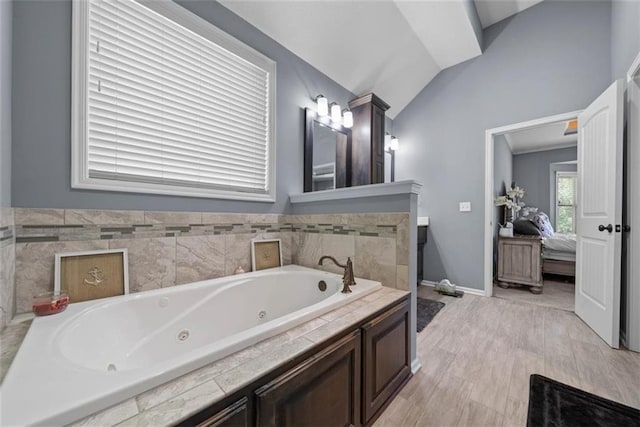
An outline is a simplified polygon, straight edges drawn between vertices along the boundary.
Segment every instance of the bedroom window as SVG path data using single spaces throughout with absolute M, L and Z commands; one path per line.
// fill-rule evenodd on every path
M 577 194 L 577 172 L 556 172 L 556 198 L 557 202 L 556 211 L 556 231 L 564 233 L 575 233 L 576 194 Z
M 88 0 L 73 2 L 73 84 L 72 187 L 76 188 L 273 202 L 275 198 L 275 62 L 171 1 Z

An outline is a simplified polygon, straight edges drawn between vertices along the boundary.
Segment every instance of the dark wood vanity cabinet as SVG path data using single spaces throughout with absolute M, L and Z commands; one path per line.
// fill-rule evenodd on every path
M 385 169 L 384 165 L 385 157 L 384 152 L 385 130 L 385 111 L 389 109 L 389 105 L 372 93 L 355 99 L 349 102 L 349 107 L 353 114 L 354 122 L 352 129 L 351 186 L 383 183 Z
M 362 326 L 363 342 L 363 424 L 369 424 L 395 395 L 411 375 L 408 336 L 409 338 L 409 302 L 405 301 Z
M 331 345 L 316 355 L 257 390 L 257 426 L 347 426 L 360 424 L 360 392 L 361 358 L 361 339 L 359 330 Z
M 348 332 L 315 347 L 306 353 L 248 385 L 244 388 L 181 423 L 182 426 L 348 426 L 371 425 L 411 376 L 409 352 L 409 301 L 407 297 L 379 312 Z
M 190 424 L 199 427 L 248 427 L 251 425 L 251 421 L 249 405 L 249 400 L 246 396 L 242 398 L 220 410 L 219 410 L 212 415 L 197 423 Z

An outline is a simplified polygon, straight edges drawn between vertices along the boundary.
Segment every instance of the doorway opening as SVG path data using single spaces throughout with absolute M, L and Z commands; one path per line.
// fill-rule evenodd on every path
M 575 214 L 577 202 L 577 135 L 576 120 L 580 111 L 577 111 L 488 130 L 486 134 L 486 157 L 485 214 L 488 219 L 485 234 L 485 295 L 492 296 L 574 311 L 575 291 L 575 277 L 576 227 Z

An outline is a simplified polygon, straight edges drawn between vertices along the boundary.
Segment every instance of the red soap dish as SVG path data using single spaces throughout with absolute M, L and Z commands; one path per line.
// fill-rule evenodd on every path
M 54 291 L 52 292 L 48 292 L 34 296 L 32 304 L 32 310 L 36 316 L 44 316 L 58 313 L 63 311 L 67 308 L 69 301 L 69 297 L 66 291 Z

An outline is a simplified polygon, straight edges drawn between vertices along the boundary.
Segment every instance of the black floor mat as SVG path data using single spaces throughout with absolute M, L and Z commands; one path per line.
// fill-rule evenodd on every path
M 417 332 L 421 332 L 442 308 L 445 304 L 441 302 L 424 298 L 417 297 Z
M 640 410 L 606 399 L 539 375 L 535 374 L 530 376 L 530 390 L 527 423 L 527 427 L 574 427 L 590 426 L 597 427 L 616 427 L 621 426 L 636 427 L 640 426 Z

